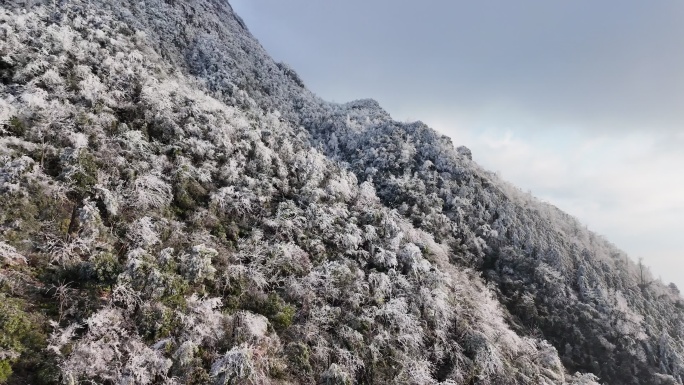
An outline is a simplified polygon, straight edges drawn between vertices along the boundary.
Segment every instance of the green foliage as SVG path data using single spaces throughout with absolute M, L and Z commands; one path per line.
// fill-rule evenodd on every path
M 200 183 L 193 179 L 185 176 L 180 176 L 174 184 L 173 189 L 174 198 L 173 203 L 178 214 L 185 216 L 194 210 L 204 202 L 207 202 L 207 191 Z
M 118 260 L 117 256 L 109 252 L 102 252 L 91 258 L 91 267 L 94 277 L 101 285 L 111 285 L 115 283 L 118 276 L 122 271 L 122 267 Z
M 179 327 L 180 323 L 179 319 L 175 317 L 172 309 L 161 306 L 145 308 L 140 314 L 140 316 L 138 324 L 141 335 L 148 341 L 152 343 L 168 337 Z
M 293 305 L 288 304 L 277 294 L 272 292 L 265 296 L 247 296 L 244 301 L 242 307 L 246 309 L 260 314 L 268 318 L 272 326 L 277 332 L 281 332 L 291 326 L 294 320 L 296 313 L 296 309 Z
M 4 383 L 9 377 L 12 373 L 11 364 L 10 365 L 10 360 L 6 359 L 4 360 L 0 360 L 0 383 Z
M 187 385 L 204 385 L 212 383 L 212 379 L 209 373 L 205 369 L 200 367 L 196 367 L 190 375 L 187 381 Z
M 188 281 L 177 275 L 169 275 L 169 279 L 166 281 L 166 285 L 164 295 L 161 299 L 164 304 L 172 308 L 185 308 L 186 304 L 186 300 L 185 296 L 188 292 L 190 287 Z
M 9 133 L 15 136 L 22 137 L 26 132 L 27 127 L 25 122 L 15 115 L 14 117 L 10 118 L 8 126 L 8 129 Z
M 269 319 L 276 330 L 277 331 L 281 331 L 286 329 L 292 325 L 296 313 L 296 309 L 291 305 L 286 305 L 281 307 L 279 311 Z
M 12 373 L 12 369 L 14 365 L 29 366 L 37 366 L 40 362 L 39 354 L 46 347 L 46 337 L 41 326 L 36 321 L 36 317 L 28 313 L 24 310 L 27 305 L 25 301 L 17 298 L 12 298 L 3 293 L 0 293 L 0 350 L 13 352 L 17 357 L 6 359 L 0 361 L 0 383 L 6 381 Z
M 66 79 L 66 89 L 71 92 L 77 93 L 80 89 L 79 81 L 78 77 L 74 71 L 69 71 L 67 75 L 65 81 Z
M 38 183 L 30 182 L 25 185 L 26 194 L 5 194 L 0 201 L 0 225 L 4 225 L 2 236 L 6 242 L 12 243 L 18 248 L 30 247 L 26 240 L 38 235 L 42 236 L 53 229 L 49 224 L 64 221 L 68 223 L 70 215 L 70 207 L 66 206 L 66 201 L 57 199 L 46 193 L 45 188 Z M 47 263 L 47 261 L 36 260 L 40 263 Z
M 219 223 L 215 226 L 211 227 L 211 234 L 221 240 L 226 240 L 227 236 L 226 229 L 223 224 Z
M 79 153 L 78 160 L 78 169 L 71 177 L 72 187 L 78 196 L 79 200 L 91 193 L 93 187 L 97 182 L 97 176 L 98 166 L 95 157 L 88 151 L 83 150 Z
M 310 351 L 309 346 L 301 342 L 294 342 L 289 344 L 286 350 L 288 359 L 290 363 L 295 369 L 304 373 L 309 373 L 312 369 L 310 361 Z
M 285 303 L 283 299 L 275 293 L 269 293 L 267 299 L 263 305 L 262 315 L 267 317 L 276 331 L 280 332 L 286 329 L 292 324 L 296 311 L 293 306 Z

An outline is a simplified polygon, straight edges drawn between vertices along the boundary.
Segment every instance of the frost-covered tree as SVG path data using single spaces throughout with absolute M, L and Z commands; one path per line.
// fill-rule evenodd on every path
M 0 380 L 17 383 L 158 383 L 333 384 L 370 383 L 457 384 L 594 384 L 683 383 L 682 299 L 605 241 L 567 215 L 508 185 L 473 162 L 471 153 L 420 123 L 397 123 L 372 99 L 338 104 L 324 102 L 308 91 L 290 67 L 272 62 L 226 1 L 140 1 L 107 0 L 58 2 L 9 0 L 0 5 L 0 306 Z

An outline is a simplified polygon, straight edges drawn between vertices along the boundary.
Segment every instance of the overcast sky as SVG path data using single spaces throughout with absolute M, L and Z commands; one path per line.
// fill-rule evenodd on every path
M 677 0 L 565 1 L 545 0 L 419 1 L 397 0 L 230 0 L 233 7 L 272 56 L 291 65 L 313 92 L 330 101 L 345 102 L 360 98 L 375 98 L 397 120 L 420 120 L 472 149 L 474 160 L 522 188 L 572 214 L 635 258 L 643 257 L 655 276 L 684 288 L 684 22 L 684 2 Z

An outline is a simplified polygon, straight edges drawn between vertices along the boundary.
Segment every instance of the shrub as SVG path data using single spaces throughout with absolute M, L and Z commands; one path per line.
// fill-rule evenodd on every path
M 16 365 L 30 366 L 38 364 L 40 360 L 29 356 L 34 355 L 43 350 L 45 346 L 45 336 L 42 332 L 42 328 L 35 322 L 31 316 L 23 310 L 26 304 L 23 300 L 15 298 L 9 298 L 4 294 L 0 294 L 0 383 L 4 383 L 13 372 L 12 368 Z
M 19 118 L 15 116 L 9 119 L 8 130 L 10 134 L 20 137 L 24 136 L 25 133 L 27 128 L 25 123 Z

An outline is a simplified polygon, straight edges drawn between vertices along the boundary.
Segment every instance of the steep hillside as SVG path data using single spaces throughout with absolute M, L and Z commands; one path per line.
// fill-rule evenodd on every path
M 353 106 L 342 106 L 339 113 L 347 120 L 337 119 L 336 124 L 319 126 L 314 130 L 316 139 L 333 157 L 345 160 L 360 180 L 372 180 L 382 201 L 411 221 L 413 225 L 433 235 L 437 241 L 461 252 L 452 254 L 452 262 L 482 271 L 486 280 L 496 284 L 497 296 L 513 316 L 512 323 L 519 332 L 541 335 L 557 348 L 567 368 L 591 371 L 607 382 L 622 384 L 656 383 L 657 371 L 670 373 L 681 382 L 682 366 L 678 353 L 682 351 L 682 300 L 676 287 L 655 282 L 643 266 L 634 264 L 626 255 L 602 238 L 590 232 L 573 218 L 551 206 L 542 203 L 484 171 L 471 161 L 469 151 L 462 147 L 455 150 L 447 138 L 441 137 L 422 123 L 404 124 L 388 121 L 370 124 L 364 123 L 366 113 Z M 358 151 L 359 148 L 376 149 L 372 151 Z
M 292 68 L 272 61 L 225 1 L 15 0 L 0 4 L 0 371 L 0 383 L 205 384 L 352 384 L 681 384 L 684 376 L 684 307 L 676 289 L 657 282 L 608 242 L 591 233 L 571 217 L 520 192 L 473 163 L 466 148 L 459 148 L 421 123 L 397 123 L 372 100 L 339 105 L 325 102 L 309 92 Z

